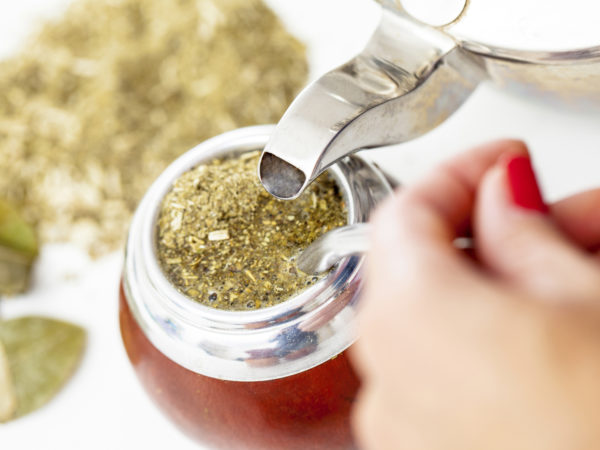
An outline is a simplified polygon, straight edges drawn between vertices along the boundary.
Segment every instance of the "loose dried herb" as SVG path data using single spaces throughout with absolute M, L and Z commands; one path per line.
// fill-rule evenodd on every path
M 33 411 L 42 406 L 50 400 L 69 378 L 79 363 L 85 344 L 85 331 L 80 327 L 61 321 L 39 317 L 24 317 L 16 319 L 0 322 L 0 341 L 4 346 L 13 388 L 7 395 L 13 395 L 16 402 L 16 407 L 11 415 L 3 420 L 14 419 Z M 0 379 L 0 394 L 2 393 L 2 384 Z M 0 405 L 4 398 L 0 395 Z M 3 400 L 8 403 L 7 397 Z
M 14 415 L 16 411 L 16 399 L 14 391 L 14 386 L 12 382 L 12 377 L 10 372 L 8 359 L 2 343 L 0 341 L 0 423 L 10 420 Z
M 25 222 L 18 211 L 12 206 L 0 199 L 0 295 L 13 295 L 24 291 L 28 287 L 30 269 L 38 253 L 38 246 L 35 232 L 31 226 Z
M 179 290 L 198 302 L 220 309 L 235 310 L 250 310 L 275 305 L 317 281 L 320 277 L 312 277 L 296 270 L 294 259 L 298 253 L 321 234 L 347 223 L 347 212 L 337 185 L 331 177 L 324 175 L 314 182 L 300 198 L 292 201 L 279 201 L 266 192 L 256 176 L 259 152 L 251 152 L 239 157 L 213 160 L 182 175 L 175 183 L 162 202 L 157 228 L 157 243 L 159 260 L 167 277 Z
M 277 121 L 306 78 L 307 70 L 303 46 L 288 35 L 274 14 L 259 0 L 77 0 L 62 18 L 46 26 L 17 56 L 0 64 L 0 195 L 19 207 L 28 222 L 37 225 L 42 241 L 72 241 L 99 255 L 121 246 L 132 211 L 152 180 L 179 154 L 209 137 L 240 126 Z

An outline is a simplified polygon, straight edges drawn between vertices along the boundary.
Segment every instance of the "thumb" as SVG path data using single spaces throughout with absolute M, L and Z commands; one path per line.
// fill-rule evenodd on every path
M 483 178 L 476 203 L 474 227 L 478 255 L 481 261 L 494 274 L 509 283 L 527 290 L 534 295 L 551 300 L 568 301 L 600 302 L 600 266 L 587 254 L 568 240 L 553 223 L 547 207 L 543 202 L 529 156 L 505 156 Z

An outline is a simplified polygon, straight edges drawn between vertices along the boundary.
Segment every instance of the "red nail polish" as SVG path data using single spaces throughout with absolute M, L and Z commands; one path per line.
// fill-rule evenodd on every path
M 532 165 L 530 158 L 526 156 L 519 155 L 517 156 L 510 156 L 507 158 L 506 167 L 508 182 L 514 204 L 525 209 L 547 213 L 549 210 L 542 197 Z

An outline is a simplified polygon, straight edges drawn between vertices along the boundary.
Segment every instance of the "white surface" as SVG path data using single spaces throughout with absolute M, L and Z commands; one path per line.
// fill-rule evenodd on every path
M 93 262 L 79 250 L 69 246 L 53 245 L 44 247 L 35 275 L 35 287 L 27 296 L 1 303 L 2 313 L 6 318 L 29 314 L 43 314 L 73 321 L 87 327 L 90 342 L 81 367 L 57 398 L 41 410 L 14 422 L 0 426 L 0 447 L 12 450 L 44 448 L 44 449 L 169 448 L 180 450 L 200 448 L 177 431 L 158 411 L 145 395 L 135 378 L 120 342 L 117 315 L 117 293 L 122 254 L 118 253 Z M 402 179 L 410 182 L 442 158 L 487 139 L 510 136 L 524 139 L 531 145 L 547 197 L 554 199 L 582 189 L 600 185 L 600 115 L 587 115 L 563 112 L 500 93 L 488 86 L 482 86 L 463 108 L 441 127 L 416 141 L 394 148 L 371 151 L 371 156 Z M 294 32 L 309 44 L 313 77 L 343 62 L 361 49 L 377 22 L 378 8 L 368 0 L 268 0 Z M 0 55 L 12 52 L 39 18 L 57 14 L 68 0 L 22 0 L 15 2 L 0 2 Z

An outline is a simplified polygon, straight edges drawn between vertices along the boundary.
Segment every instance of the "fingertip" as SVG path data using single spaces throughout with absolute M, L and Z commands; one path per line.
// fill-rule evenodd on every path
M 528 196 L 516 196 L 508 173 L 505 157 L 484 175 L 476 201 L 474 230 L 478 257 L 491 273 L 510 284 L 527 290 L 544 298 L 556 299 L 587 298 L 595 285 L 590 265 L 581 251 L 566 240 L 558 230 L 554 223 L 542 208 L 538 197 L 534 203 Z M 564 283 L 564 277 L 568 277 L 573 283 Z
M 508 193 L 506 183 L 505 171 L 501 162 L 500 161 L 488 170 L 482 179 L 478 195 L 478 199 L 483 207 L 494 205 L 506 206 L 508 199 Z
M 500 155 L 497 162 L 483 177 L 478 194 L 478 206 L 479 218 L 492 224 L 496 223 L 496 219 L 501 219 L 498 215 L 540 213 L 544 215 L 548 215 L 549 209 L 543 199 L 529 155 L 516 153 L 511 150 Z M 495 217 L 491 219 L 486 217 L 491 214 Z
M 485 145 L 489 147 L 491 152 L 499 152 L 500 158 L 508 154 L 528 156 L 529 154 L 529 148 L 527 144 L 524 140 L 516 138 L 505 138 L 493 141 Z
M 533 227 L 534 223 L 540 229 L 548 230 L 554 228 L 546 216 L 547 209 L 539 192 L 531 164 L 527 155 L 519 155 L 513 152 L 506 152 L 500 156 L 497 163 L 483 176 L 477 196 L 475 212 L 475 225 L 478 241 L 479 250 L 495 252 L 501 252 L 502 240 L 514 234 L 514 230 Z M 519 174 L 511 173 L 511 167 L 516 166 L 515 161 L 528 168 L 527 180 L 517 179 Z M 535 202 L 532 198 L 531 191 L 536 191 Z

